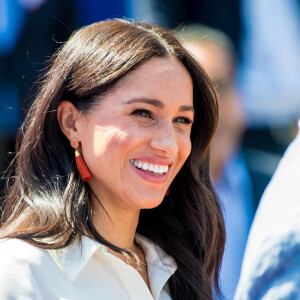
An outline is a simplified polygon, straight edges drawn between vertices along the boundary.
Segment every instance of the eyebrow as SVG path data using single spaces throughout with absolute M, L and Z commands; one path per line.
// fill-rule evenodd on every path
M 155 99 L 142 98 L 138 98 L 136 99 L 131 99 L 125 102 L 124 104 L 140 103 L 144 103 L 152 105 L 161 109 L 164 108 L 165 105 L 160 101 Z M 183 111 L 181 112 L 188 111 L 192 111 L 194 114 L 194 108 L 193 106 L 183 105 L 179 107 L 179 111 Z

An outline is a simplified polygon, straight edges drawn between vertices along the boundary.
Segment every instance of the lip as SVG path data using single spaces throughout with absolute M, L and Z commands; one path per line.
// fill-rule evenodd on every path
M 170 168 L 173 163 L 171 160 L 152 157 L 141 157 L 137 158 L 134 158 L 134 159 L 149 163 L 160 165 L 167 165 L 169 166 L 168 171 L 164 174 L 160 175 L 156 175 L 149 173 L 148 173 L 143 170 L 136 168 L 134 165 L 130 164 L 138 176 L 149 182 L 158 184 L 162 184 L 166 182 L 169 175 L 170 169 Z

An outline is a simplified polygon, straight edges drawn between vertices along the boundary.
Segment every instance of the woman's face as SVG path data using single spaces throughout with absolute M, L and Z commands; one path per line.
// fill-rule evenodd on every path
M 134 209 L 153 208 L 161 203 L 170 184 L 186 160 L 191 150 L 190 134 L 194 116 L 193 103 L 193 88 L 191 76 L 183 65 L 173 58 L 156 58 L 148 61 L 121 79 L 112 90 L 101 99 L 97 107 L 86 113 L 82 113 L 76 125 L 78 129 L 78 137 L 81 142 L 83 157 L 94 178 L 88 183 L 104 205 L 115 205 L 124 209 Z

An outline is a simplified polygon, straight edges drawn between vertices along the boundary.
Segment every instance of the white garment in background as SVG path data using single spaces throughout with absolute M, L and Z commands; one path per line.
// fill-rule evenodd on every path
M 248 239 L 239 282 L 234 300 L 296 300 L 300 299 L 300 132 L 298 135 L 288 148 L 280 162 L 276 171 L 261 200 L 252 225 Z
M 0 241 L 0 300 L 38 300 L 45 299 L 50 300 L 54 299 L 69 300 L 95 299 L 112 300 L 170 300 L 167 281 L 177 268 L 173 259 L 157 246 L 147 239 L 136 234 L 136 241 L 144 251 L 146 259 L 151 292 L 140 275 L 135 269 L 107 251 L 106 247 L 86 237 L 82 237 L 82 248 L 78 244 L 59 250 L 47 250 L 38 248 L 20 240 L 14 239 Z

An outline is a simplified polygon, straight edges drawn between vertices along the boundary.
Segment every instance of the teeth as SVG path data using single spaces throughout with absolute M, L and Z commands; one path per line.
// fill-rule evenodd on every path
M 164 173 L 168 172 L 169 165 L 157 165 L 140 161 L 132 159 L 130 159 L 131 164 L 132 164 L 136 167 L 140 169 L 147 170 L 156 173 L 160 174 L 164 174 Z

